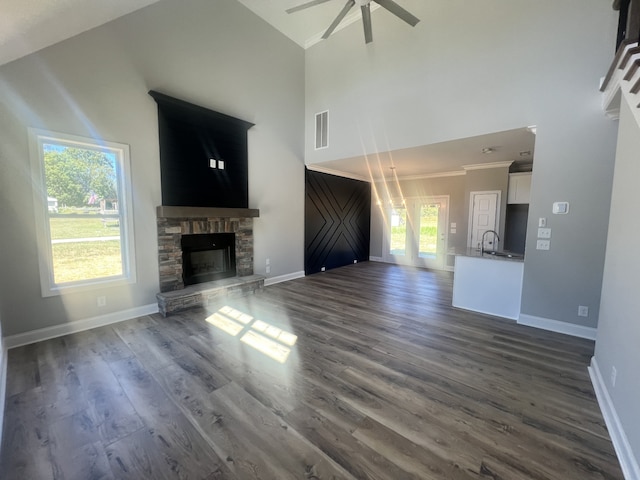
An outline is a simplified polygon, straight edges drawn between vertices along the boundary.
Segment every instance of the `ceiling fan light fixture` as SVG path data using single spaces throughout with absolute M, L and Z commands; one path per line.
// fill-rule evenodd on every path
M 417 24 L 420 20 L 394 1 L 395 0 L 348 0 L 343 8 L 322 36 L 322 39 L 327 39 L 334 31 L 343 20 L 349 12 L 357 3 L 360 7 L 362 12 L 362 19 L 365 37 L 365 43 L 367 44 L 373 41 L 372 35 L 371 16 L 371 1 L 388 11 L 413 27 Z M 330 0 L 312 0 L 297 6 L 287 9 L 286 13 L 294 13 L 301 10 L 327 2 Z

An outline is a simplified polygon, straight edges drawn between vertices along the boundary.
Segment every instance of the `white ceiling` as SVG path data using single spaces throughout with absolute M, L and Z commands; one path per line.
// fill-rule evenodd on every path
M 0 0 L 0 66 L 159 1 L 152 0 Z M 389 176 L 391 163 L 396 166 L 396 174 L 400 177 L 420 176 L 460 170 L 463 165 L 519 160 L 532 161 L 532 156 L 520 156 L 521 151 L 533 151 L 535 136 L 525 128 L 482 136 L 377 154 L 375 157 L 357 157 L 326 162 L 318 165 L 322 168 L 344 173 L 357 178 L 379 178 Z M 309 0 L 237 0 L 302 47 L 307 48 L 319 41 L 322 34 L 344 6 L 344 0 L 334 0 L 291 14 L 286 14 L 286 9 L 305 3 Z M 361 20 L 360 9 L 353 7 L 353 12 L 344 19 L 338 30 Z M 483 147 L 494 147 L 496 151 L 487 156 L 481 153 Z M 391 14 L 382 9 L 374 15 Z M 363 55 L 365 46 L 363 37 Z
M 159 0 L 0 0 L 0 66 L 4 64 L 103 24 L 153 3 Z
M 86 31 L 156 2 L 160 0 L 0 0 L 0 66 L 7 63 Z M 344 0 L 333 0 L 290 15 L 284 10 L 303 3 L 307 0 L 237 0 L 302 47 L 307 47 L 319 41 L 322 34 L 344 6 Z M 338 30 L 360 19 L 359 9 L 354 7 L 353 13 L 345 18 Z
M 287 9 L 306 3 L 311 0 L 237 0 L 240 2 L 303 48 L 307 48 L 320 41 L 323 34 L 345 5 L 346 0 L 333 0 L 290 14 L 285 13 Z M 337 32 L 355 22 L 361 23 L 360 9 L 356 5 L 335 30 Z M 373 4 L 370 11 L 374 12 L 380 7 Z
M 532 163 L 534 153 L 535 135 L 529 127 L 522 128 L 467 138 L 370 155 L 325 162 L 311 166 L 310 168 L 331 173 L 332 171 L 344 173 L 351 177 L 366 180 L 397 177 L 404 178 L 431 176 L 464 172 L 464 167 L 490 163 L 515 162 L 523 165 Z M 485 148 L 491 149 L 491 153 L 482 153 Z M 391 170 L 392 165 L 395 169 Z

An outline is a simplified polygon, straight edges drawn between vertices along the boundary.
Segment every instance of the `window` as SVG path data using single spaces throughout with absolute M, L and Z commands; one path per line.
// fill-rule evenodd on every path
M 129 150 L 127 145 L 39 130 L 30 129 L 30 138 L 32 170 L 34 181 L 34 199 L 42 296 L 53 296 L 64 292 L 116 283 L 135 282 L 135 278 L 129 159 Z

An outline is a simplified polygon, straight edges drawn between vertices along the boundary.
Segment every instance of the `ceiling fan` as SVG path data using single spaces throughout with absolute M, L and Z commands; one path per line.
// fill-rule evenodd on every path
M 365 43 L 369 43 L 373 41 L 372 34 L 371 17 L 370 4 L 373 1 L 398 17 L 410 25 L 415 26 L 420 20 L 402 7 L 392 0 L 348 0 L 343 8 L 322 36 L 323 39 L 327 39 L 333 32 L 355 4 L 358 3 L 361 8 L 365 39 Z M 308 2 L 286 10 L 290 14 L 317 5 L 328 2 L 330 0 L 312 0 Z

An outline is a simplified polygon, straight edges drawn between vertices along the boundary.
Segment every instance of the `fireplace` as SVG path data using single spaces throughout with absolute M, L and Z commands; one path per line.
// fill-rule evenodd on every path
M 159 311 L 164 315 L 198 305 L 207 305 L 209 301 L 220 295 L 251 293 L 264 286 L 264 277 L 253 273 L 253 219 L 259 217 L 259 210 L 248 208 L 248 154 L 247 131 L 254 124 L 153 91 L 148 92 L 158 102 L 158 116 L 162 205 L 157 207 L 158 255 L 160 291 L 157 295 Z
M 159 312 L 165 316 L 178 311 L 197 306 L 206 306 L 228 295 L 246 295 L 251 294 L 264 287 L 264 275 L 253 275 L 253 219 L 259 217 L 259 211 L 255 209 L 234 209 L 226 208 L 158 206 L 157 211 L 159 275 L 160 291 L 157 295 Z M 187 266 L 182 261 L 186 258 L 191 265 Z M 188 277 L 195 277 L 194 281 L 190 281 Z M 232 269 L 235 261 L 235 273 Z
M 159 206 L 157 209 L 158 249 L 160 292 L 181 290 L 196 283 L 185 283 L 183 279 L 187 276 L 184 271 L 183 237 L 194 237 L 196 242 L 202 241 L 195 237 L 202 237 L 203 243 L 211 243 L 210 234 L 224 234 L 231 235 L 231 247 L 235 256 L 235 272 L 228 277 L 243 277 L 253 275 L 253 219 L 259 216 L 258 209 L 235 209 Z M 207 254 L 197 255 L 195 259 L 196 263 L 207 263 Z M 197 242 L 194 249 L 200 251 L 210 249 L 207 245 L 205 249 Z M 218 277 L 214 280 L 200 280 L 201 283 L 207 283 L 224 277 Z M 220 258 L 213 260 L 216 265 L 220 265 Z M 202 273 L 200 266 L 194 273 Z M 231 253 L 229 252 L 229 264 L 231 264 Z
M 185 286 L 236 276 L 235 247 L 235 233 L 211 233 L 213 234 L 183 235 L 181 239 L 183 270 L 183 282 Z

